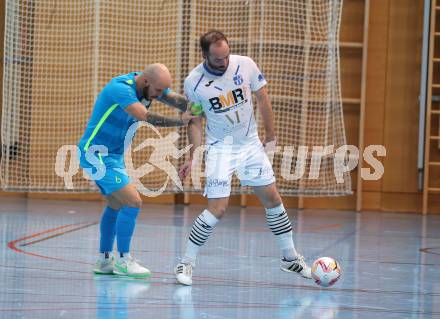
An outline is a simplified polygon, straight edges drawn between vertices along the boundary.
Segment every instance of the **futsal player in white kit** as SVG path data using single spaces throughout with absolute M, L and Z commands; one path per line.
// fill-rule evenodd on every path
M 281 270 L 297 273 L 306 278 L 311 278 L 311 271 L 300 254 L 295 249 L 292 236 L 292 227 L 276 187 L 274 174 L 263 145 L 271 142 L 275 144 L 275 136 L 273 114 L 266 88 L 267 83 L 255 62 L 247 56 L 231 55 L 227 38 L 219 31 L 213 30 L 201 36 L 200 43 L 204 61 L 192 70 L 184 82 L 185 94 L 190 101 L 201 105 L 206 118 L 206 145 L 207 149 L 205 167 L 206 176 L 205 195 L 208 199 L 208 206 L 194 221 L 183 258 L 174 270 L 178 282 L 184 285 L 192 285 L 192 271 L 195 266 L 198 252 L 212 233 L 219 220 L 225 213 L 230 196 L 232 175 L 236 173 L 243 185 L 251 186 L 266 210 L 266 219 L 269 227 L 274 234 L 282 255 Z M 194 150 L 202 143 L 202 116 L 192 120 L 188 126 L 189 141 L 192 145 L 190 160 L 181 167 L 179 173 L 181 178 L 185 178 L 190 172 Z M 258 108 L 264 123 L 265 137 L 263 144 L 259 139 L 253 111 L 251 92 L 255 93 Z

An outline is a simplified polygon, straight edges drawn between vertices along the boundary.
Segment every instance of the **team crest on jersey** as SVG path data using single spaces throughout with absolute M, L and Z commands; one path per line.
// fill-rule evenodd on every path
M 234 84 L 237 85 L 241 85 L 243 82 L 243 76 L 242 78 L 241 74 L 235 74 L 233 78 Z

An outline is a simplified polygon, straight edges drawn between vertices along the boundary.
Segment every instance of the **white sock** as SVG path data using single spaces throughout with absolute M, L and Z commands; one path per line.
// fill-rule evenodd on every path
M 281 205 L 273 208 L 266 208 L 266 219 L 269 227 L 275 236 L 279 247 L 282 253 L 283 257 L 287 260 L 293 260 L 297 258 L 298 254 L 295 248 L 293 241 L 292 231 L 292 227 L 288 216 L 282 203 Z
M 182 263 L 191 263 L 194 267 L 197 256 L 200 249 L 204 244 L 212 233 L 214 228 L 219 221 L 212 213 L 205 209 L 196 219 L 193 224 L 189 238 L 186 248 L 184 257 L 182 259 Z

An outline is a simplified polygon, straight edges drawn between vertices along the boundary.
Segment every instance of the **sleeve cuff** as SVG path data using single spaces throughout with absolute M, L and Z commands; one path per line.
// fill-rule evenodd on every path
M 165 88 L 162 92 L 160 96 L 157 98 L 158 100 L 162 99 L 162 97 L 172 92 L 171 88 Z
M 255 92 L 262 88 L 263 86 L 267 85 L 267 83 L 265 80 L 261 82 L 258 82 L 256 86 L 253 89 L 252 87 L 252 92 Z

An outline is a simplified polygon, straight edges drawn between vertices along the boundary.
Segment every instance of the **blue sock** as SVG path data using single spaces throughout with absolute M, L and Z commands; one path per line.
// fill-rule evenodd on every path
M 113 250 L 113 246 L 116 233 L 116 223 L 119 210 L 115 210 L 107 206 L 104 210 L 101 218 L 100 227 L 100 253 L 110 252 L 114 251 Z
M 136 222 L 136 219 L 139 213 L 140 208 L 135 207 L 123 206 L 120 211 L 116 222 L 116 232 L 118 251 L 121 253 L 128 253 L 130 250 L 130 244 L 131 240 L 134 230 Z

